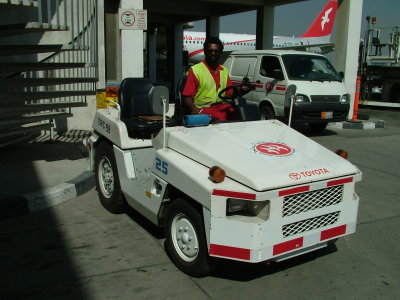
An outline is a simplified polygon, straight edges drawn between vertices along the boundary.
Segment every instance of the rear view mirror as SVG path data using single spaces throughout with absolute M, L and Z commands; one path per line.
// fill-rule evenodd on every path
M 150 98 L 152 110 L 154 114 L 159 115 L 163 115 L 163 101 L 165 98 L 166 106 L 166 112 L 168 112 L 169 104 L 169 91 L 167 87 L 163 86 L 156 86 L 152 88 L 150 92 Z

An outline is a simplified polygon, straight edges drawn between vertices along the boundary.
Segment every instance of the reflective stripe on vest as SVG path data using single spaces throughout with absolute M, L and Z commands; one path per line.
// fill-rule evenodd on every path
M 206 65 L 202 62 L 197 64 L 192 67 L 193 72 L 199 82 L 199 86 L 196 96 L 195 94 L 194 102 L 197 107 L 207 107 L 213 104 L 222 101 L 218 97 L 219 92 L 226 87 L 227 83 L 228 76 L 228 72 L 226 68 L 222 66 L 223 70 L 220 70 L 220 86 L 217 92 L 216 85 L 214 79 Z

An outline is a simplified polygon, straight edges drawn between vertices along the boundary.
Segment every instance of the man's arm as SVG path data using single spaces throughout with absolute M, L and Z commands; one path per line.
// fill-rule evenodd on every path
M 199 114 L 201 110 L 201 109 L 195 106 L 193 98 L 189 97 L 190 96 L 185 96 L 184 99 L 184 104 L 189 114 L 194 114 L 192 115 Z
M 182 93 L 183 97 L 183 101 L 185 106 L 186 112 L 190 114 L 199 114 L 201 109 L 197 107 L 194 103 L 194 96 L 196 95 L 198 88 L 198 81 L 194 74 L 192 69 L 189 69 L 188 75 L 185 86 Z

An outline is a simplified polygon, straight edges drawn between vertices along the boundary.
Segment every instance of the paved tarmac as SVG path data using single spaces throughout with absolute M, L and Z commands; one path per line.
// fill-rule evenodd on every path
M 175 267 L 165 252 L 163 231 L 152 224 L 132 209 L 125 214 L 113 215 L 103 208 L 94 189 L 61 204 L 29 215 L 0 221 L 0 299 L 52 299 L 101 300 L 106 299 L 296 299 L 368 300 L 397 299 L 400 292 L 400 261 L 398 257 L 400 246 L 396 238 L 400 232 L 400 162 L 397 157 L 400 150 L 400 110 L 371 110 L 371 116 L 385 120 L 385 128 L 373 130 L 354 130 L 328 128 L 323 134 L 313 135 L 305 125 L 299 131 L 329 149 L 334 150 L 339 147 L 349 151 L 349 160 L 363 172 L 362 181 L 356 183 L 356 191 L 360 198 L 356 233 L 339 239 L 335 245 L 282 262 L 268 264 L 249 264 L 227 260 L 221 261 L 217 271 L 203 278 L 193 278 L 184 274 Z
M 31 141 L 22 142 L 0 149 L 0 163 L 1 167 L 0 178 L 1 185 L 0 194 L 0 219 L 26 214 L 54 206 L 78 196 L 94 187 L 95 181 L 92 173 L 88 171 L 88 154 L 82 142 L 84 137 L 89 135 L 89 132 L 79 131 L 71 131 L 65 136 L 55 136 L 52 140 L 46 134 Z
M 0 219 L 32 213 L 47 208 L 52 207 L 81 195 L 95 186 L 94 174 L 88 171 L 87 151 L 81 141 L 91 132 L 75 130 L 61 136 L 55 136 L 51 141 L 49 136 L 45 135 L 28 142 L 19 143 L 0 149 L 1 153 L 0 164 L 3 171 L 0 174 L 0 181 L 2 185 L 0 192 Z M 356 122 L 346 122 L 330 123 L 327 128 L 352 129 L 362 129 L 369 130 L 384 127 L 384 121 L 378 118 L 369 119 L 367 113 L 360 111 L 360 119 Z

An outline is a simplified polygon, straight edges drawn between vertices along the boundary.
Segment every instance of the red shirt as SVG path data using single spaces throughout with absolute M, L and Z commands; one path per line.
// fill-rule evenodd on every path
M 182 94 L 193 99 L 197 93 L 198 92 L 198 88 L 199 82 L 192 69 L 190 67 L 188 74 L 187 80 Z M 209 67 L 205 60 L 199 63 L 204 63 L 206 67 L 207 67 L 215 82 L 216 86 L 216 87 L 217 92 L 220 86 L 220 71 L 223 70 L 222 66 L 218 64 L 218 68 L 214 71 Z M 232 94 L 233 90 L 231 89 L 225 93 L 225 96 L 229 96 L 228 97 Z M 227 87 L 232 85 L 232 84 L 228 75 L 226 87 L 227 85 Z

